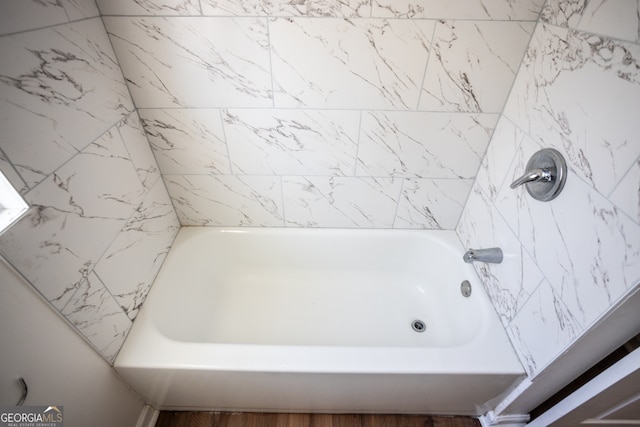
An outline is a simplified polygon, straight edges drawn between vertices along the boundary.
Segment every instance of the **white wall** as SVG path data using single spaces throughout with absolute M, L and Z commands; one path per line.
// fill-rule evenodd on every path
M 24 405 L 64 405 L 64 426 L 69 427 L 120 427 L 135 426 L 143 405 L 139 397 L 124 384 L 105 360 L 96 352 L 76 333 L 67 324 L 30 285 L 0 261 L 0 391 L 0 405 L 14 406 L 22 393 L 16 379 L 24 376 L 29 388 L 29 393 Z

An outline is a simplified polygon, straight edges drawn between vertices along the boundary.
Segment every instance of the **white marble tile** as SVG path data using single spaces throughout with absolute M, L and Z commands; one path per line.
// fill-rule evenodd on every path
M 519 239 L 548 279 L 551 285 L 575 318 L 583 325 L 588 325 L 606 311 L 629 288 L 635 284 L 640 276 L 640 226 L 632 221 L 570 170 L 563 192 L 551 202 L 540 202 L 531 198 L 522 186 L 511 190 L 507 183 L 524 173 L 524 168 L 529 157 L 541 147 L 528 137 L 523 141 L 496 201 L 496 206 Z
M 581 332 L 582 326 L 578 320 L 574 318 L 561 299 L 554 291 L 547 281 L 543 281 L 513 321 L 507 331 L 514 346 L 529 376 L 533 377 L 566 348 Z
M 223 111 L 223 123 L 233 172 L 237 174 L 314 175 L 336 175 L 340 176 L 353 175 L 355 169 L 360 111 L 320 110 L 290 110 L 236 109 Z
M 94 271 L 98 276 L 131 320 L 135 318 L 168 252 L 179 229 L 180 225 L 162 180 L 158 180 L 152 189 L 146 195 L 145 199 L 125 225 L 104 255 L 97 264 Z
M 426 178 L 463 178 L 467 179 L 475 177 L 495 126 L 498 116 L 492 114 L 437 113 L 411 112 L 365 112 L 362 117 L 361 132 L 358 155 L 357 175 L 378 176 L 392 176 Z
M 0 35 L 9 34 L 17 32 L 24 31 L 65 23 L 69 21 L 60 0 L 3 0 L 0 4 Z
M 369 17 L 371 13 L 371 0 L 322 0 L 302 1 L 280 0 L 264 0 L 260 1 L 250 0 L 200 0 L 204 15 L 223 16 L 309 16 L 354 18 L 352 17 Z
M 530 22 L 478 21 L 439 21 L 435 30 L 431 53 L 420 98 L 419 109 L 434 111 L 456 111 L 501 113 L 528 43 L 535 24 Z
M 373 0 L 373 6 L 372 17 L 422 18 L 433 19 L 517 20 L 525 20 L 536 21 L 545 1 L 541 0 L 517 0 L 513 1 L 489 0 L 469 0 L 462 4 L 446 0 Z
M 0 57 L 10 59 L 0 61 L 0 126 L 3 130 L 0 136 L 0 146 L 23 178 L 31 188 L 73 156 L 132 110 L 133 106 L 110 43 L 99 18 L 0 38 Z
M 147 136 L 142 128 L 138 114 L 134 112 L 118 123 L 117 128 L 124 144 L 127 149 L 131 160 L 137 172 L 140 181 L 146 189 L 150 189 L 160 177 L 160 172 L 153 154 L 151 150 Z
M 163 174 L 227 174 L 231 173 L 229 158 L 219 109 L 140 109 L 139 113 L 141 117 L 153 151 Z
M 381 228 L 392 228 L 395 212 L 400 196 L 401 180 L 392 178 L 325 177 L 283 177 L 283 191 L 285 218 L 285 224 L 289 226 L 308 227 Z
M 58 0 L 63 6 L 70 21 L 79 20 L 89 18 L 98 17 L 100 16 L 100 12 L 96 4 L 96 0 Z
M 441 229 L 451 230 L 455 229 L 470 191 L 473 181 L 462 179 L 405 179 L 403 184 L 401 197 L 398 206 L 394 223 L 394 228 Z
M 145 190 L 139 178 L 116 126 L 86 148 L 70 162 L 55 172 L 53 181 L 64 193 L 39 198 L 40 201 L 60 202 L 60 194 L 70 195 L 73 200 L 69 201 L 69 205 L 75 208 L 76 212 L 81 212 L 86 215 L 98 217 L 103 215 L 127 219 L 142 200 Z M 86 181 L 81 180 L 84 175 Z
M 590 0 L 548 0 L 545 4 L 540 15 L 542 21 L 550 24 L 574 28 L 577 26 L 581 18 L 587 3 Z
M 580 30 L 638 43 L 640 42 L 640 2 L 637 0 L 590 0 L 587 3 L 577 28 Z
M 612 193 L 609 199 L 615 205 L 637 223 L 640 224 L 640 160 L 639 158 Z
M 103 356 L 106 360 L 112 363 L 121 347 L 132 325 L 129 319 L 96 275 L 92 273 L 88 277 L 83 278 L 76 292 L 70 302 L 60 311 L 94 346 Z
M 170 196 L 179 218 L 182 226 L 283 226 L 282 187 L 280 177 L 268 176 L 199 175 L 163 175 Z
M 507 118 L 502 116 L 498 122 L 477 175 L 476 180 L 478 184 L 486 193 L 491 201 L 495 201 L 498 192 L 502 186 L 517 150 L 525 134 L 518 128 Z
M 115 127 L 24 196 L 32 208 L 25 217 L 0 237 L 0 250 L 5 256 L 55 307 L 62 308 L 80 283 L 87 275 L 141 201 L 143 190 L 132 162 L 128 159 L 126 150 Z
M 544 278 L 542 273 L 494 206 L 485 191 L 476 183 L 471 193 L 456 229 L 458 235 L 465 249 L 478 249 L 496 247 L 502 248 L 504 258 L 502 263 L 498 264 L 482 263 L 478 262 L 473 264 L 489 295 L 496 311 L 499 315 L 506 328 Z
M 275 107 L 282 108 L 294 107 L 352 109 L 415 109 L 417 104 L 427 59 L 434 22 L 425 20 L 400 20 L 366 19 L 349 20 L 330 18 L 279 18 L 270 20 L 269 26 Z
M 97 0 L 100 11 L 103 16 L 114 15 L 161 15 L 165 16 L 172 15 L 200 15 L 201 10 L 198 0 L 137 0 L 133 1 L 129 0 Z
M 564 154 L 569 165 L 575 173 L 603 194 L 608 195 L 622 178 L 640 154 L 640 145 L 635 141 L 640 132 L 640 122 L 637 117 L 640 110 L 640 46 L 611 40 L 588 34 L 546 25 L 538 25 L 508 102 L 504 114 L 541 144 L 555 148 Z
M 192 108 L 229 107 L 239 107 L 247 105 L 254 107 L 272 107 L 272 99 L 267 22 L 266 18 L 146 17 L 103 17 L 105 24 L 137 107 L 166 108 L 187 107 Z

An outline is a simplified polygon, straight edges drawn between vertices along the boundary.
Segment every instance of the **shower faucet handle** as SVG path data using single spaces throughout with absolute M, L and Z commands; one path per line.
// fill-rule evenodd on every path
M 514 189 L 524 184 L 526 189 L 530 196 L 539 201 L 550 201 L 557 197 L 564 187 L 567 175 L 567 167 L 565 159 L 560 152 L 552 148 L 545 148 L 533 154 L 525 168 L 525 173 L 511 184 L 509 188 Z
M 510 186 L 511 189 L 514 189 L 519 186 L 529 182 L 549 182 L 553 180 L 553 178 L 550 170 L 548 169 L 534 168 L 536 169 L 529 170 L 522 176 L 515 180 Z

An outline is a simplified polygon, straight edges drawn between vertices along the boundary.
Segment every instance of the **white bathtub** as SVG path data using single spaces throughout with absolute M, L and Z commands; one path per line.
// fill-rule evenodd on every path
M 462 261 L 463 249 L 452 231 L 341 230 L 329 229 L 227 229 L 190 227 L 181 230 L 115 363 L 117 371 L 147 402 L 159 409 L 176 409 L 356 413 L 423 413 L 479 415 L 490 409 L 493 400 L 523 375 L 523 370 L 472 268 Z M 464 279 L 472 282 L 472 296 L 464 298 L 459 290 Z M 427 327 L 421 333 L 412 328 L 413 320 L 422 320 Z

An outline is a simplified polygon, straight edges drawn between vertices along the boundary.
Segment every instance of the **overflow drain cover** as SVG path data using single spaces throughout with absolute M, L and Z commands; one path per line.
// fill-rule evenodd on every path
M 464 280 L 461 284 L 461 292 L 464 297 L 469 297 L 471 294 L 472 290 L 470 282 L 468 280 Z
M 412 323 L 412 327 L 414 331 L 419 332 L 424 332 L 426 329 L 426 325 L 423 321 L 419 320 L 414 320 Z

